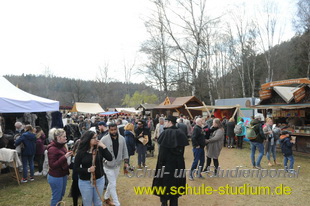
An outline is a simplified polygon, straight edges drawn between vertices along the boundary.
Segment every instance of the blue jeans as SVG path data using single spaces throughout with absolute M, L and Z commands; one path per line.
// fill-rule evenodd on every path
M 272 146 L 270 140 L 268 143 L 268 151 L 266 152 L 266 156 L 269 161 L 270 161 L 270 153 L 272 153 L 273 159 L 275 162 L 276 160 L 276 142 L 272 143 L 274 144 Z
M 63 177 L 54 177 L 50 175 L 48 175 L 47 178 L 51 188 L 52 192 L 52 198 L 50 204 L 52 206 L 56 206 L 57 203 L 62 200 L 63 197 L 65 193 L 67 183 L 67 179 L 68 179 L 67 175 Z
M 293 155 L 289 155 L 291 156 L 284 156 L 284 167 L 287 172 L 288 170 L 289 169 L 293 169 L 294 163 L 294 159 Z M 290 162 L 289 168 L 287 168 L 288 159 Z
M 139 143 L 137 145 L 138 161 L 138 166 L 139 164 L 141 167 L 141 163 L 144 167 L 145 163 L 147 149 L 147 146 Z
M 30 173 L 30 177 L 33 177 L 34 175 L 34 155 L 22 155 L 23 172 L 23 178 L 27 179 L 28 173 L 28 164 L 29 162 Z
M 191 178 L 193 174 L 192 173 L 196 168 L 197 170 L 198 161 L 199 163 L 200 168 L 201 166 L 201 170 L 203 170 L 203 168 L 205 160 L 205 155 L 204 148 L 193 148 L 194 161 L 193 161 L 191 169 Z M 200 175 L 199 173 L 198 175 Z
M 251 146 L 251 157 L 252 165 L 254 166 L 261 167 L 260 163 L 262 158 L 264 154 L 264 147 L 263 143 L 254 142 L 250 142 Z M 259 152 L 258 158 L 255 164 L 255 152 L 257 147 Z
M 105 179 L 103 175 L 102 177 L 96 180 L 96 185 L 98 189 L 100 196 L 98 196 L 96 189 L 91 183 L 90 180 L 83 180 L 79 179 L 78 181 L 78 185 L 82 196 L 83 204 L 84 205 L 86 206 L 87 205 L 102 206 L 102 202 L 100 198 L 102 196 L 104 188 L 104 181 Z

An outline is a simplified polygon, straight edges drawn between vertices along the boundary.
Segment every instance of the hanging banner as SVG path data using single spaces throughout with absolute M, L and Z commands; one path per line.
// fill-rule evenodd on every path
M 268 89 L 270 90 L 260 90 L 259 92 L 259 96 L 261 100 L 270 99 L 272 96 L 272 89 Z
M 300 88 L 293 93 L 294 98 L 296 103 L 300 102 L 305 96 L 306 95 L 306 91 L 304 86 Z

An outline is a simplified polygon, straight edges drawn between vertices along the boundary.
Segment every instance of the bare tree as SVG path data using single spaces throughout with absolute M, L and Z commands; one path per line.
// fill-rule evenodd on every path
M 96 76 L 96 82 L 103 83 L 107 83 L 109 82 L 109 78 L 108 74 L 109 70 L 109 64 L 107 61 L 103 66 L 99 66 L 98 74 Z
M 125 83 L 128 84 L 129 84 L 131 79 L 132 72 L 135 66 L 136 59 L 134 59 L 134 61 L 130 65 L 126 63 L 126 62 L 125 58 L 123 62 L 124 63 L 124 67 Z
M 182 59 L 178 62 L 182 64 L 191 72 L 191 77 L 192 95 L 195 95 L 196 91 L 195 84 L 199 63 L 199 58 L 201 50 L 202 44 L 202 35 L 203 29 L 206 23 L 205 21 L 205 16 L 206 0 L 202 0 L 197 3 L 193 0 L 177 0 L 176 2 L 180 9 L 177 13 L 174 9 L 170 8 L 164 4 L 163 0 L 159 0 L 155 2 L 159 7 L 163 15 L 163 25 L 165 30 L 168 34 L 174 44 L 174 48 L 182 55 Z M 180 36 L 177 35 L 181 29 L 183 34 Z M 176 23 L 171 20 L 175 18 L 177 18 Z
M 255 92 L 256 82 L 255 84 L 256 76 L 256 67 L 257 51 L 258 53 L 256 41 L 257 33 L 256 28 L 253 24 L 254 27 L 251 28 L 249 32 L 249 38 L 246 45 L 247 55 L 247 63 L 246 65 L 249 83 L 250 83 L 251 91 L 251 97 L 255 97 Z
M 307 78 L 310 78 L 310 1 L 308 0 L 299 0 L 297 4 L 297 13 L 296 17 L 293 21 L 293 22 L 295 29 L 300 36 L 302 43 L 306 48 L 307 54 L 307 59 L 305 60 L 307 63 Z
M 106 98 L 108 98 L 106 94 L 111 89 L 106 85 L 108 85 L 109 79 L 108 73 L 109 71 L 109 64 L 107 61 L 103 66 L 99 66 L 99 68 L 98 73 L 96 77 L 96 81 L 94 83 L 94 87 L 98 96 L 99 100 L 99 103 L 103 106 L 107 106 L 106 101 L 107 103 Z
M 277 3 L 273 1 L 268 0 L 263 6 L 263 10 L 259 11 L 261 16 L 257 17 L 261 20 L 256 20 L 258 30 L 257 30 L 259 38 L 260 38 L 260 46 L 261 48 L 264 53 L 263 53 L 267 67 L 267 80 L 265 81 L 269 82 L 273 81 L 273 77 L 274 71 L 273 64 L 275 60 L 277 53 L 277 49 L 272 50 L 272 49 L 275 45 L 280 43 L 281 37 L 282 28 L 278 28 L 277 23 L 278 18 L 279 20 L 278 13 L 279 15 Z
M 72 80 L 70 86 L 71 93 L 71 97 L 74 103 L 75 102 L 82 102 L 86 101 L 87 97 L 88 90 L 85 86 L 84 81 L 80 80 Z
M 173 71 L 172 67 L 168 68 L 170 51 L 170 47 L 168 42 L 168 38 L 164 28 L 164 18 L 161 6 L 163 5 L 155 0 L 154 5 L 156 6 L 156 10 L 153 15 L 149 20 L 145 22 L 145 25 L 149 34 L 150 39 L 144 42 L 141 48 L 141 51 L 149 56 L 148 61 L 149 62 L 145 65 L 145 69 L 139 69 L 148 76 L 149 84 L 159 88 L 162 91 L 164 91 L 165 95 L 168 96 L 168 89 L 171 83 L 171 75 Z

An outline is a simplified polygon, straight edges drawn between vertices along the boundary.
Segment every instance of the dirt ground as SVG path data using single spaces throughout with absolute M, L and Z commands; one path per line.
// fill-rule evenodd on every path
M 310 188 L 310 175 L 308 171 L 310 167 L 309 154 L 300 154 L 295 153 L 295 163 L 294 168 L 300 167 L 298 177 L 293 178 L 285 177 L 267 177 L 260 180 L 256 177 L 232 177 L 208 177 L 204 173 L 205 179 L 200 179 L 196 178 L 192 181 L 187 180 L 187 184 L 192 187 L 210 187 L 219 190 L 210 195 L 204 194 L 197 195 L 193 194 L 185 195 L 179 198 L 179 205 L 183 206 L 232 205 L 309 205 L 307 198 Z M 35 181 L 26 183 L 19 186 L 10 178 L 10 174 L 0 174 L 0 205 L 48 205 L 51 195 L 51 191 L 45 177 L 37 177 Z M 117 191 L 122 206 L 142 205 L 155 206 L 160 205 L 159 197 L 152 195 L 136 195 L 134 191 L 134 187 L 141 186 L 151 186 L 152 182 L 152 178 L 147 177 L 143 178 L 134 177 L 130 178 L 120 173 L 117 185 Z M 252 169 L 250 158 L 250 153 L 249 146 L 246 142 L 244 150 L 223 148 L 219 160 L 221 169 L 226 171 L 235 169 L 239 165 L 243 169 Z M 270 187 L 271 195 L 262 195 L 223 194 L 223 191 L 235 193 L 237 188 L 245 185 L 247 188 L 257 186 Z M 268 167 L 265 155 L 262 161 L 262 167 L 266 169 L 273 169 L 278 170 L 283 168 L 283 157 L 278 151 L 277 155 L 278 161 L 281 165 Z M 186 168 L 190 169 L 193 160 L 192 147 L 187 145 L 185 153 Z M 148 168 L 155 169 L 157 158 L 157 147 L 155 150 L 155 157 L 148 157 L 146 161 Z M 64 201 L 66 206 L 72 205 L 72 199 L 67 197 L 71 183 L 69 179 L 66 194 Z M 287 195 L 275 195 L 276 192 L 281 193 L 281 188 L 285 188 L 287 193 L 289 193 L 288 189 L 291 189 L 291 194 Z M 132 165 L 137 166 L 137 157 L 136 155 L 131 158 Z M 225 190 L 228 186 L 232 187 L 232 190 Z M 238 190 L 242 193 L 245 190 Z
M 270 187 L 272 193 L 276 187 L 282 187 L 279 185 L 283 184 L 283 187 L 290 187 L 292 191 L 290 195 L 231 195 L 223 194 L 221 195 L 216 192 L 210 195 L 203 194 L 199 195 L 186 195 L 179 198 L 179 206 L 197 205 L 201 206 L 210 205 L 248 205 L 250 200 L 252 205 L 308 205 L 307 194 L 309 193 L 310 183 L 308 169 L 310 165 L 309 156 L 302 154 L 296 154 L 294 168 L 300 167 L 298 178 L 293 178 L 283 177 L 284 173 L 280 178 L 274 177 L 275 178 L 268 177 L 260 179 L 255 177 L 242 177 L 238 178 L 222 177 L 221 178 L 209 177 L 204 173 L 205 179 L 200 179 L 196 178 L 192 181 L 187 180 L 187 185 L 194 187 L 198 187 L 204 184 L 204 188 L 209 186 L 215 189 L 228 185 L 232 187 L 242 186 L 245 184 L 256 187 L 257 186 Z M 219 163 L 222 170 L 236 169 L 237 166 L 242 166 L 241 169 L 253 169 L 250 160 L 250 153 L 249 144 L 245 142 L 245 148 L 241 150 L 239 149 L 231 149 L 223 148 L 223 149 L 219 158 Z M 119 191 L 126 193 L 125 197 L 131 197 L 129 198 L 121 198 L 121 202 L 125 205 L 133 205 L 147 201 L 147 205 L 160 205 L 158 197 L 149 195 L 135 195 L 132 187 L 135 186 L 150 186 L 152 182 L 151 178 L 132 178 L 125 181 L 132 186 L 130 187 L 119 187 Z M 263 157 L 262 162 L 262 167 L 265 169 L 283 169 L 283 157 L 278 151 L 277 155 L 278 161 L 281 165 L 268 167 L 266 156 Z M 193 160 L 192 147 L 188 146 L 185 153 L 186 168 L 190 169 Z M 156 157 L 154 158 L 147 158 L 147 166 L 155 168 Z M 119 180 L 119 185 L 121 185 L 123 179 L 127 178 L 122 176 Z M 128 201 L 132 201 L 133 204 L 128 204 Z M 233 171 L 231 175 L 235 174 Z M 234 194 L 235 190 L 232 191 Z

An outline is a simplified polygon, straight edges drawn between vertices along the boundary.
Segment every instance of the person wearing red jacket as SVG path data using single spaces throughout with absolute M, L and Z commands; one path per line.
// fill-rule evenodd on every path
M 51 188 L 52 192 L 52 196 L 50 206 L 56 206 L 59 201 L 61 201 L 65 193 L 67 181 L 69 173 L 69 167 L 67 158 L 68 159 L 73 153 L 68 151 L 65 145 L 67 141 L 65 132 L 63 129 L 59 129 L 53 128 L 50 132 L 53 136 L 52 142 L 48 145 L 47 149 L 48 153 L 48 159 L 49 169 L 47 178 Z

